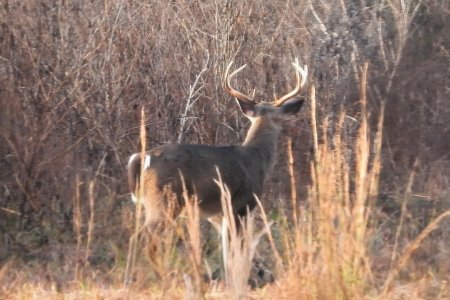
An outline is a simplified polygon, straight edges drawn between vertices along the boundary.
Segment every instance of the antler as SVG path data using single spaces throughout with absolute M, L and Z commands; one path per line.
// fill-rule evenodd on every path
M 306 64 L 303 69 L 299 64 L 298 62 L 298 58 L 295 58 L 295 61 L 292 63 L 296 71 L 296 87 L 292 91 L 278 99 L 272 102 L 274 106 L 281 106 L 284 102 L 288 100 L 300 92 L 301 88 L 305 85 L 308 72 L 308 68 Z
M 254 103 L 253 98 L 250 97 L 232 88 L 230 82 L 232 77 L 242 70 L 247 66 L 245 65 L 244 65 L 239 68 L 232 73 L 230 74 L 229 75 L 229 71 L 233 63 L 233 61 L 231 61 L 227 67 L 224 80 L 225 80 L 224 84 L 224 88 L 226 92 L 238 99 L 244 102 L 250 103 Z

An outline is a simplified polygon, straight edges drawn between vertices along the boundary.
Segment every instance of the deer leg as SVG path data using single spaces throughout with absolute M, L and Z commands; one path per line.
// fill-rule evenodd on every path
M 225 279 L 226 286 L 228 286 L 229 282 L 228 273 L 228 258 L 229 244 L 228 227 L 228 223 L 227 218 L 222 218 L 221 235 L 222 246 L 223 258 L 224 267 Z
M 229 245 L 228 240 L 228 225 L 227 220 L 224 216 L 217 215 L 216 216 L 208 218 L 208 220 L 213 226 L 217 231 L 220 236 L 221 240 L 222 250 L 222 254 L 225 276 L 224 275 L 226 284 L 228 284 L 227 267 L 228 259 L 228 249 Z
M 217 215 L 212 217 L 207 218 L 208 222 L 210 222 L 220 235 L 222 231 L 221 226 L 222 228 L 222 216 Z

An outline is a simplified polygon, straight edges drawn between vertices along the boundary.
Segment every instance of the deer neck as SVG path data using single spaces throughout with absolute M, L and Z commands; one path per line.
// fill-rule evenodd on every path
M 253 151 L 257 151 L 261 156 L 262 160 L 261 163 L 265 166 L 264 169 L 268 169 L 271 167 L 277 148 L 278 139 L 281 131 L 281 127 L 276 124 L 270 119 L 267 117 L 260 117 L 256 118 L 250 118 L 252 123 L 245 140 L 243 146 L 247 147 Z

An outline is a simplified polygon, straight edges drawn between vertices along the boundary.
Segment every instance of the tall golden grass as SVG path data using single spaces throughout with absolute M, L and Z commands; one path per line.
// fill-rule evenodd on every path
M 374 274 L 372 266 L 372 254 L 369 245 L 377 224 L 375 210 L 381 165 L 381 150 L 384 109 L 380 113 L 375 123 L 375 129 L 371 128 L 367 108 L 367 97 L 366 92 L 368 64 L 364 64 L 360 73 L 360 113 L 357 134 L 352 140 L 345 133 L 346 112 L 342 111 L 334 125 L 327 119 L 317 121 L 315 87 L 310 90 L 312 130 L 314 153 L 310 168 L 312 176 L 306 205 L 298 205 L 294 188 L 291 194 L 291 214 L 282 216 L 275 225 L 268 217 L 259 200 L 259 216 L 252 214 L 241 223 L 241 230 L 237 230 L 231 210 L 230 196 L 227 188 L 221 181 L 219 171 L 216 181 L 222 192 L 222 204 L 228 229 L 226 233 L 226 242 L 222 244 L 224 257 L 216 253 L 224 263 L 220 282 L 207 277 L 210 257 L 204 253 L 204 237 L 200 225 L 197 198 L 190 199 L 185 193 L 186 207 L 178 220 L 171 219 L 169 214 L 164 226 L 145 233 L 141 227 L 141 212 L 137 207 L 135 232 L 130 239 L 130 247 L 125 275 L 126 283 L 123 289 L 153 298 L 226 299 L 266 298 L 283 299 L 396 299 L 392 286 L 401 269 L 405 267 L 413 252 L 450 212 L 445 212 L 432 221 L 418 237 L 405 248 L 403 253 L 384 274 Z M 267 283 L 264 289 L 252 290 L 249 285 L 253 260 L 258 246 L 266 234 L 270 251 L 264 251 L 265 259 L 274 261 L 275 283 Z M 291 151 L 291 143 L 288 143 L 289 173 L 292 185 L 296 185 L 293 164 L 294 157 Z M 145 134 L 141 133 L 141 145 L 145 145 Z M 262 220 L 258 233 L 256 218 Z M 329 136 L 330 126 L 334 135 Z M 143 122 L 140 131 L 145 132 Z M 139 235 L 148 237 L 139 239 Z

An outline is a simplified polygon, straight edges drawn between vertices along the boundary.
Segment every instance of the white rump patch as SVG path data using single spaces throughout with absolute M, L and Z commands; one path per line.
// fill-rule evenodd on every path
M 144 169 L 148 169 L 150 167 L 151 161 L 151 157 L 150 155 L 146 155 L 144 159 Z M 135 153 L 131 155 L 128 162 L 128 166 L 130 166 L 133 161 L 134 161 L 137 156 L 140 156 L 140 153 Z
M 134 204 L 137 204 L 138 202 L 137 198 L 134 193 L 131 193 L 131 199 Z
M 135 153 L 131 155 L 128 162 L 128 166 L 130 166 L 133 161 L 135 158 L 135 157 L 139 155 L 139 153 Z
M 144 161 L 144 169 L 148 169 L 150 167 L 151 161 L 151 157 L 150 155 L 146 155 Z

